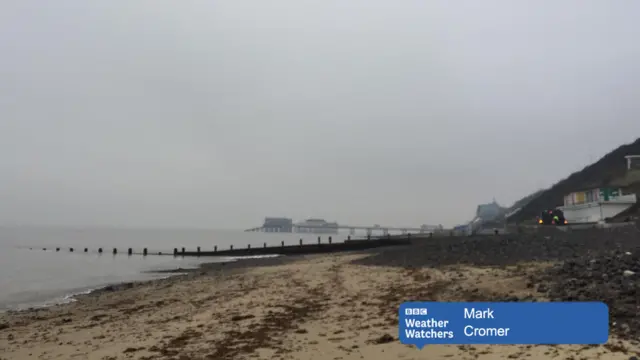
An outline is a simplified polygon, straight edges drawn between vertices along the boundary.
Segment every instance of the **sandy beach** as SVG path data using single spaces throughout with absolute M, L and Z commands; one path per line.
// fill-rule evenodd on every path
M 371 254 L 347 253 L 258 260 L 225 265 L 212 264 L 186 276 L 116 287 L 78 298 L 77 302 L 45 309 L 3 314 L 0 320 L 0 359 L 7 359 L 267 359 L 517 359 L 629 359 L 640 351 L 637 341 L 612 335 L 608 344 L 603 346 L 427 346 L 421 350 L 398 342 L 397 310 L 400 303 L 410 300 L 467 301 L 494 299 L 528 299 L 547 300 L 544 295 L 532 288 L 531 277 L 553 266 L 553 261 L 521 262 L 516 265 L 494 266 L 476 266 L 464 264 L 449 264 L 433 267 L 362 265 Z

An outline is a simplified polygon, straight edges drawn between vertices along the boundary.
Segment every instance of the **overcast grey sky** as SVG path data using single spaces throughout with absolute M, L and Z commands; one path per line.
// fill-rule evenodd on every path
M 49 1 L 3 0 L 0 9 L 0 224 L 43 224 L 244 228 L 260 224 L 264 216 L 321 217 L 343 223 L 402 225 L 438 224 L 451 225 L 472 218 L 476 205 L 496 199 L 506 205 L 543 186 L 547 186 L 640 135 L 640 82 L 639 1 L 340 1 L 160 1 Z

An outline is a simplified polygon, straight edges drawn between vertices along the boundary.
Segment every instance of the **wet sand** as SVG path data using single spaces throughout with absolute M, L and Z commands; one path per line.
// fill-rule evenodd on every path
M 351 253 L 253 260 L 223 265 L 211 264 L 183 276 L 161 280 L 113 287 L 80 298 L 75 303 L 39 310 L 5 314 L 0 316 L 0 359 L 211 359 L 345 359 L 571 359 L 629 359 L 640 352 L 640 346 L 632 337 L 614 333 L 605 346 L 427 346 L 421 350 L 399 343 L 397 310 L 400 303 L 413 300 L 462 301 L 509 300 L 549 300 L 549 292 L 539 291 L 542 275 L 559 268 L 557 259 L 511 262 L 500 265 L 444 262 L 427 266 L 416 263 L 415 259 L 423 258 L 430 263 L 437 255 L 409 258 L 421 249 L 419 244 L 404 249 L 382 250 L 375 254 Z M 495 238 L 495 245 L 504 240 Z

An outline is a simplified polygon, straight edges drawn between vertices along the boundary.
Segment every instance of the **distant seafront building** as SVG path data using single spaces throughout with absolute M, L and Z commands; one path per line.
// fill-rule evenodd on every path
M 492 203 L 478 205 L 476 212 L 476 218 L 480 218 L 484 221 L 490 221 L 495 220 L 499 216 L 505 212 L 505 209 L 500 206 L 494 199 Z
M 262 227 L 264 232 L 286 232 L 291 233 L 293 229 L 293 223 L 292 219 L 288 218 L 272 217 L 266 217 Z
M 453 228 L 454 233 L 461 235 L 461 234 L 470 235 L 489 231 L 493 232 L 495 228 L 502 227 L 504 226 L 504 216 L 509 209 L 501 207 L 494 198 L 491 203 L 477 205 L 475 217 L 468 223 L 458 225 Z
M 312 218 L 295 224 L 294 227 L 295 232 L 302 233 L 332 234 L 337 234 L 339 226 L 337 222 L 328 222 L 323 219 Z

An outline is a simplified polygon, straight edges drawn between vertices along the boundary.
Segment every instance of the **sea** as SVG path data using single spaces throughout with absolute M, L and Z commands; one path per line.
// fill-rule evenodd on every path
M 245 232 L 241 230 L 161 229 L 79 228 L 51 227 L 0 227 L 0 312 L 46 306 L 74 301 L 74 296 L 92 291 L 106 286 L 126 282 L 148 280 L 171 276 L 157 271 L 195 268 L 204 262 L 221 262 L 236 261 L 242 258 L 216 257 L 176 257 L 157 253 L 172 254 L 174 248 L 183 248 L 195 251 L 198 246 L 203 250 L 228 249 L 232 244 L 235 248 L 250 247 L 277 246 L 283 241 L 287 244 L 297 244 L 301 238 L 305 242 L 316 242 L 319 235 L 326 243 L 328 235 L 280 233 Z M 346 234 L 332 234 L 333 242 L 345 241 Z M 144 248 L 148 249 L 149 255 L 144 257 L 141 253 Z M 133 249 L 134 254 L 130 256 L 126 253 L 129 248 Z M 119 251 L 116 255 L 112 253 L 114 247 Z M 103 253 L 98 252 L 99 247 L 103 249 Z

